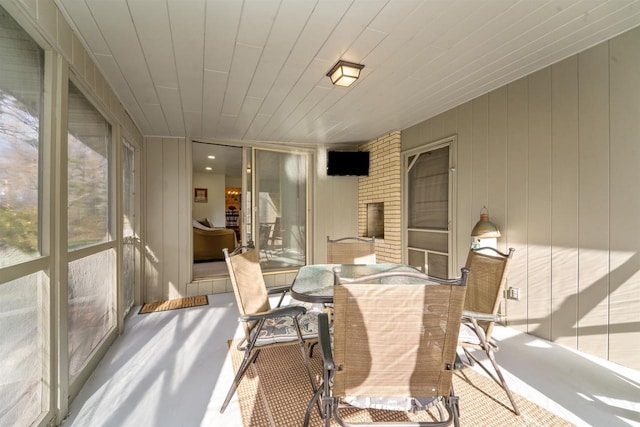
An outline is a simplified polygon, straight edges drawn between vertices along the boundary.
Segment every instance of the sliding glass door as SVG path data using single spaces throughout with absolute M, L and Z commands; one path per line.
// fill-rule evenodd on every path
M 137 241 L 135 229 L 137 218 L 136 212 L 135 165 L 135 149 L 125 141 L 122 142 L 122 185 L 123 189 L 122 194 L 122 205 L 123 223 L 122 227 L 123 239 L 122 245 L 123 249 L 122 253 L 123 277 L 123 311 L 125 315 L 134 304 L 136 279 L 136 252 Z
M 307 175 L 309 168 L 309 156 L 305 154 L 255 149 L 254 154 L 255 175 L 254 180 L 254 201 L 256 208 L 254 226 L 254 241 L 260 253 L 262 267 L 266 270 L 296 268 L 306 264 L 307 254 L 307 228 L 308 184 Z

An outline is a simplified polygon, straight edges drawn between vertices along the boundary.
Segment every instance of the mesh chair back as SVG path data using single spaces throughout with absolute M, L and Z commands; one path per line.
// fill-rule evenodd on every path
M 508 267 L 514 251 L 514 249 L 509 249 L 509 254 L 504 254 L 491 248 L 481 248 L 483 249 L 470 250 L 466 263 L 466 267 L 470 270 L 468 281 L 468 288 L 465 303 L 465 310 L 491 314 L 497 314 L 499 307 L 502 293 L 506 282 Z M 490 339 L 491 333 L 493 328 L 494 322 L 479 322 L 479 324 L 485 331 L 487 339 Z
M 452 375 L 451 365 L 454 363 L 461 316 L 466 287 L 448 284 L 395 284 L 391 285 L 375 284 L 345 284 L 334 287 L 334 360 L 339 368 L 334 375 L 334 396 L 403 397 L 427 397 L 448 395 L 451 389 Z
M 258 255 L 256 250 L 250 250 L 245 252 L 229 256 L 225 250 L 225 259 L 239 310 L 241 315 L 250 314 L 267 311 L 270 309 L 267 291 L 259 262 Z M 245 333 L 248 340 L 251 329 L 256 324 L 248 324 L 248 322 L 243 322 Z
M 376 264 L 375 246 L 375 242 L 374 238 L 369 239 L 353 237 L 349 237 L 340 239 L 332 240 L 327 235 L 327 263 L 332 264 Z

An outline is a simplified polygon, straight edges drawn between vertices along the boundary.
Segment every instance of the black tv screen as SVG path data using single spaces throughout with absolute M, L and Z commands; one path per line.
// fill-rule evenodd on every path
M 369 151 L 327 151 L 327 175 L 332 176 L 367 176 L 369 173 Z

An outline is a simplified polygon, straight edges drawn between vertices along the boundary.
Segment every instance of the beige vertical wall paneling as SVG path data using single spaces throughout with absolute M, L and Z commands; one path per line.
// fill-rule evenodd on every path
M 551 340 L 577 349 L 577 337 L 578 263 L 578 114 L 578 64 L 577 56 L 573 56 L 552 66 L 551 71 L 552 155 L 551 197 L 552 209 L 551 227 L 552 251 L 551 275 L 552 279 L 551 298 L 552 321 L 551 328 Z
M 515 253 L 509 269 L 507 286 L 520 289 L 521 300 L 506 300 L 507 325 L 522 331 L 527 331 L 527 310 L 528 290 L 527 276 L 528 254 L 527 248 L 528 230 L 527 226 L 528 210 L 528 156 L 529 133 L 528 78 L 523 78 L 507 86 L 507 179 L 506 198 L 507 202 L 506 223 L 502 240 L 506 240 L 506 246 L 515 248 Z
M 479 219 L 479 214 L 482 207 L 488 205 L 488 190 L 487 186 L 488 164 L 488 136 L 489 114 L 488 95 L 484 95 L 473 100 L 472 103 L 473 112 L 472 117 L 472 172 L 471 209 L 477 211 L 476 218 Z
M 189 206 L 191 206 L 192 196 L 192 187 L 191 183 L 192 175 L 192 146 L 191 142 L 184 139 L 179 139 L 179 174 L 178 227 L 180 236 L 178 243 L 179 247 L 178 254 L 188 254 L 185 256 L 176 256 L 179 263 L 179 273 L 178 292 L 170 294 L 170 298 L 178 298 L 186 295 L 187 284 L 191 282 L 192 270 L 192 225 Z
M 164 239 L 163 200 L 163 145 L 162 138 L 154 137 L 145 139 L 146 171 L 145 211 L 146 248 L 144 252 L 145 260 L 144 302 L 163 300 L 162 278 L 162 262 L 164 258 L 163 243 Z
M 550 340 L 551 318 L 551 181 L 551 76 L 550 68 L 546 68 L 529 76 L 529 134 L 528 153 L 529 157 L 528 208 L 528 266 L 528 333 Z
M 457 179 L 457 242 L 458 264 L 463 263 L 469 248 L 469 232 L 478 215 L 475 205 L 482 179 L 486 181 L 492 219 L 498 218 L 500 205 L 504 204 L 503 236 L 498 244 L 517 249 L 509 271 L 507 286 L 520 288 L 521 300 L 506 300 L 507 325 L 636 369 L 640 366 L 636 343 L 640 337 L 640 241 L 639 237 L 640 194 L 637 190 L 640 172 L 640 29 L 635 29 L 488 94 L 488 170 L 482 173 L 484 159 L 478 152 L 483 96 L 402 131 L 402 148 L 408 150 L 428 142 L 427 138 L 449 130 L 446 124 L 455 113 L 455 124 L 451 130 L 458 135 Z M 506 119 L 506 152 L 500 153 L 501 137 Z M 501 184 L 499 176 L 506 174 L 506 182 Z M 506 87 L 506 108 L 502 97 Z M 499 170 L 501 161 L 506 172 Z
M 578 340 L 578 349 L 605 359 L 608 355 L 609 224 L 609 54 L 608 43 L 602 43 L 578 55 L 579 127 L 579 170 L 578 269 L 579 283 L 577 336 Z
M 473 112 L 472 105 L 470 102 L 457 107 L 457 165 L 456 169 L 457 179 L 457 191 L 456 210 L 457 240 L 456 245 L 458 265 L 454 270 L 464 267 L 471 243 L 470 233 L 474 224 L 474 218 L 478 218 L 477 214 L 472 213 L 471 197 L 472 181 L 472 155 L 473 151 L 472 146 L 472 124 Z
M 313 263 L 326 263 L 326 236 L 330 235 L 332 239 L 358 235 L 358 211 L 357 207 L 358 193 L 358 178 L 349 176 L 326 176 L 326 157 L 324 162 L 318 165 L 319 172 L 315 180 L 314 204 L 315 208 L 314 223 L 314 244 Z
M 638 351 L 640 339 L 640 236 L 639 230 L 640 206 L 640 193 L 638 186 L 640 179 L 640 29 L 636 29 L 610 40 L 610 144 L 611 149 L 610 216 L 610 272 L 609 295 L 610 299 L 609 320 L 609 359 L 626 366 L 640 367 L 640 356 Z
M 506 86 L 489 93 L 488 161 L 487 182 L 488 193 L 487 198 L 487 207 L 489 208 L 491 221 L 496 224 L 503 234 L 506 224 L 506 207 L 507 157 L 507 88 Z M 498 249 L 506 253 L 506 237 L 501 237 L 498 241 Z
M 506 225 L 506 217 L 507 147 L 507 86 L 489 93 L 488 129 L 487 190 L 487 206 L 489 210 L 491 221 L 504 233 Z M 506 252 L 506 238 L 502 237 L 498 239 L 497 249 Z M 505 300 L 501 300 L 500 313 L 506 314 Z
M 180 193 L 180 169 L 179 164 L 181 139 L 163 138 L 162 143 L 163 160 L 162 167 L 163 209 L 163 231 L 164 237 L 162 267 L 163 275 L 162 286 L 164 298 L 171 298 L 179 295 L 180 267 L 179 259 L 185 254 L 180 252 L 180 219 L 179 215 Z

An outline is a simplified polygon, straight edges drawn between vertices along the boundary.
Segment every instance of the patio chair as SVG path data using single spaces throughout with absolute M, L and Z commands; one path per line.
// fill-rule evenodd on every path
M 324 313 L 319 316 L 319 344 L 323 359 L 323 381 L 308 405 L 304 425 L 308 425 L 315 401 L 321 400 L 325 426 L 330 426 L 332 417 L 341 426 L 373 426 L 376 422 L 363 422 L 347 421 L 343 415 L 345 408 L 372 408 L 384 411 L 402 411 L 397 421 L 386 425 L 437 426 L 458 425 L 458 397 L 453 394 L 452 377 L 455 368 L 457 341 L 465 295 L 467 270 L 463 269 L 459 279 L 440 279 L 417 272 L 398 271 L 375 274 L 357 279 L 340 278 L 340 267 L 335 267 L 333 331 L 333 344 L 330 336 L 328 316 Z M 423 413 L 425 421 L 401 422 L 408 419 L 406 412 L 413 412 L 420 409 L 429 409 L 429 414 Z
M 278 345 L 289 345 L 293 342 L 298 342 L 313 391 L 315 392 L 316 386 L 306 351 L 305 340 L 317 340 L 317 313 L 308 311 L 304 305 L 282 305 L 285 295 L 289 290 L 289 286 L 269 288 L 266 287 L 259 262 L 257 251 L 250 247 L 243 246 L 238 248 L 230 254 L 226 248 L 223 250 L 240 315 L 239 320 L 243 325 L 245 335 L 243 339 L 237 346 L 238 350 L 244 351 L 244 356 L 222 406 L 220 412 L 224 411 L 248 368 L 257 358 L 261 350 Z M 269 295 L 281 294 L 278 304 L 275 308 L 270 308 Z
M 510 248 L 507 255 L 492 248 L 471 249 L 467 259 L 466 266 L 470 271 L 459 341 L 470 365 L 477 363 L 495 381 L 504 389 L 512 405 L 515 415 L 520 414 L 512 394 L 504 378 L 495 358 L 494 353 L 500 349 L 491 337 L 493 328 L 496 321 L 500 321 L 498 311 L 507 275 L 507 271 L 515 249 Z M 493 372 L 472 353 L 468 349 L 478 349 L 483 351 L 493 367 Z
M 375 238 L 346 237 L 340 239 L 332 240 L 327 235 L 327 263 L 332 264 L 376 264 L 375 245 Z

